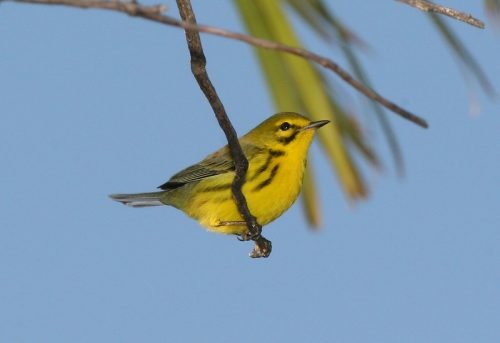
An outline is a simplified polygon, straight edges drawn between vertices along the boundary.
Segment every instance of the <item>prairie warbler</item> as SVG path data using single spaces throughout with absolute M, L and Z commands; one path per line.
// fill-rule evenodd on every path
M 294 202 L 300 193 L 308 150 L 316 130 L 330 121 L 324 120 L 313 122 L 298 113 L 285 112 L 273 115 L 238 140 L 249 162 L 249 166 L 242 190 L 251 212 L 256 218 L 259 224 L 265 225 L 282 215 Z M 175 174 L 165 183 L 158 187 L 161 191 L 148 193 L 126 194 L 114 194 L 109 197 L 131 207 L 140 207 L 164 205 L 174 206 L 196 220 L 203 226 L 218 233 L 243 235 L 247 232 L 247 227 L 238 210 L 232 196 L 231 186 L 235 174 L 234 165 L 227 145 L 199 162 Z

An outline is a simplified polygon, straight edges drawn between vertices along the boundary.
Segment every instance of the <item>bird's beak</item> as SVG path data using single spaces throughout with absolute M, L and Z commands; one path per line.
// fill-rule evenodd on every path
M 325 125 L 331 121 L 328 120 L 319 120 L 321 121 L 316 121 L 312 122 L 308 125 L 302 128 L 301 131 L 312 129 L 316 129 L 321 127 Z

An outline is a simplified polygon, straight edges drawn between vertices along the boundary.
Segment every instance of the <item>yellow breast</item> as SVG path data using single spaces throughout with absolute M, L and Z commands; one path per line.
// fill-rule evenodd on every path
M 279 217 L 284 212 L 294 203 L 300 192 L 304 170 L 304 159 L 296 159 L 289 155 L 284 150 L 269 150 L 268 157 L 264 158 L 256 159 L 255 164 L 249 171 L 246 183 L 243 188 L 243 192 L 247 199 L 251 213 L 255 215 L 261 225 L 265 225 Z
M 256 217 L 259 224 L 265 225 L 276 219 L 292 205 L 300 193 L 305 164 L 305 158 L 294 158 L 283 150 L 266 149 L 265 152 L 249 159 L 249 167 L 244 185 L 242 189 L 248 204 L 251 213 Z M 224 226 L 219 223 L 226 221 L 239 221 L 243 220 L 232 197 L 231 184 L 234 177 L 234 172 L 208 178 L 198 183 L 191 192 L 196 195 L 190 198 L 189 205 L 182 209 L 190 216 L 198 220 L 200 224 L 215 232 L 230 234 L 241 234 L 247 231 L 246 225 L 236 226 Z

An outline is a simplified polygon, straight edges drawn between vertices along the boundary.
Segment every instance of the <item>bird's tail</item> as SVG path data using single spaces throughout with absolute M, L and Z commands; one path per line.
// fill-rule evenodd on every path
M 113 194 L 109 197 L 114 200 L 122 203 L 125 205 L 132 207 L 142 207 L 157 206 L 164 205 L 160 200 L 162 196 L 166 193 L 164 190 L 159 192 L 142 193 L 128 194 Z

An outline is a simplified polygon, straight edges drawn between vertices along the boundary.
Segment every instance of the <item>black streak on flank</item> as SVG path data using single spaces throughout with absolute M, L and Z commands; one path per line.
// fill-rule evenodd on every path
M 271 171 L 269 178 L 268 178 L 257 185 L 253 190 L 254 191 L 258 191 L 271 184 L 271 183 L 276 175 L 277 172 L 279 168 L 279 164 L 276 164 Z
M 285 151 L 281 150 L 276 150 L 270 149 L 269 152 L 270 156 L 277 157 L 282 156 L 286 154 Z
M 256 179 L 257 177 L 267 170 L 273 159 L 273 158 L 283 156 L 286 154 L 285 151 L 281 150 L 277 150 L 269 149 L 268 152 L 269 154 L 266 160 L 263 165 L 259 167 L 251 177 L 246 180 L 250 181 Z
M 271 154 L 269 154 L 266 160 L 263 165 L 256 170 L 249 180 L 253 180 L 265 171 L 266 171 L 270 164 L 273 158 Z

